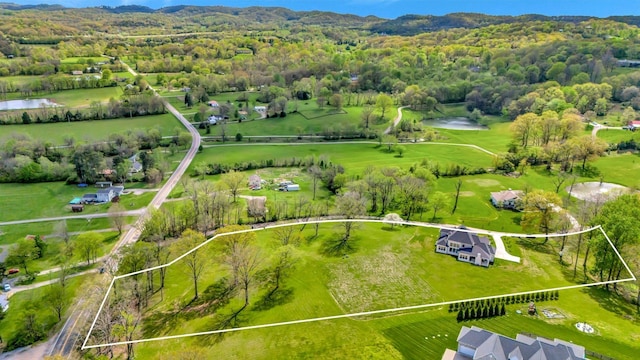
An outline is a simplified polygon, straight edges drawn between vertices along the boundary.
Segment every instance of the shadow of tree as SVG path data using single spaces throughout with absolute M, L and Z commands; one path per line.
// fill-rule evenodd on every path
M 600 304 L 600 306 L 610 312 L 627 319 L 631 319 L 636 318 L 638 321 L 638 315 L 634 307 L 621 296 L 613 291 L 607 291 L 606 289 L 599 287 L 592 287 L 581 290 Z
M 294 292 L 293 288 L 282 288 L 272 293 L 267 293 L 259 300 L 253 305 L 252 310 L 261 311 L 265 311 L 273 308 L 277 306 L 285 304 L 292 301 Z
M 320 251 L 322 255 L 330 257 L 337 257 L 346 256 L 353 253 L 357 250 L 353 243 L 355 241 L 352 239 L 345 241 L 342 239 L 329 239 L 324 242 L 321 246 Z
M 251 314 L 244 312 L 246 305 L 237 310 L 231 310 L 231 312 L 222 312 L 215 314 L 208 319 L 203 325 L 199 327 L 198 332 L 221 330 L 231 328 L 237 328 L 247 326 L 251 321 Z M 198 340 L 199 345 L 204 346 L 212 346 L 222 341 L 227 333 L 219 333 L 217 334 L 207 335 L 199 337 Z

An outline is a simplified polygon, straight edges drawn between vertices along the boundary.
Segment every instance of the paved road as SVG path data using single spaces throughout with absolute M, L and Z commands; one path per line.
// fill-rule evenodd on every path
M 388 127 L 384 132 L 384 134 L 388 134 L 399 124 L 402 119 L 402 109 L 409 107 L 407 106 L 397 107 L 397 116 L 394 118 L 393 123 L 393 124 Z
M 95 213 L 97 214 L 74 215 L 63 216 L 43 218 L 30 219 L 10 221 L 6 222 L 0 222 L 0 226 L 30 223 L 43 222 L 63 220 L 74 219 L 85 219 L 102 218 L 112 216 L 112 214 L 106 213 Z M 138 216 L 144 214 L 146 211 L 145 207 L 141 209 L 125 211 L 120 214 L 127 216 Z
M 111 251 L 106 261 L 109 268 L 115 269 L 117 265 L 116 255 L 123 247 L 136 241 L 140 235 L 140 229 L 150 209 L 158 209 L 167 198 L 189 166 L 196 155 L 201 142 L 200 135 L 195 127 L 170 104 L 165 101 L 165 107 L 171 113 L 182 123 L 192 136 L 192 141 L 190 149 L 164 185 L 158 191 L 150 203 L 146 208 L 139 210 L 141 215 L 136 222 L 124 235 Z M 92 306 L 95 301 L 100 302 L 102 298 L 89 298 L 90 293 L 79 299 L 66 322 L 47 353 L 51 355 L 60 354 L 64 357 L 70 357 L 81 337 L 87 335 L 79 333 L 83 324 L 90 320 L 90 316 L 95 317 L 96 306 Z M 134 76 L 139 75 L 123 62 L 129 72 Z
M 49 280 L 42 281 L 26 285 L 17 286 L 13 287 L 9 294 L 13 295 L 14 294 L 23 291 L 30 290 L 41 287 L 46 286 L 58 282 L 57 278 Z M 92 269 L 68 275 L 66 279 L 98 272 L 98 269 Z

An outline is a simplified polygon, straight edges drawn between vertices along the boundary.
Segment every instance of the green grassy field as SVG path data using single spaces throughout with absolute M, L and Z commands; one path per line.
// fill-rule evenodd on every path
M 52 221 L 48 222 L 41 222 L 11 225 L 0 226 L 0 245 L 10 244 L 30 234 L 35 235 L 41 235 L 47 237 L 50 235 L 57 234 L 59 225 L 61 221 Z M 66 219 L 67 229 L 69 233 L 76 233 L 97 230 L 110 229 L 112 226 L 110 218 L 95 218 L 88 221 L 85 219 Z M 129 225 L 137 218 L 135 217 L 126 217 L 126 221 Z
M 407 167 L 425 159 L 436 161 L 443 166 L 451 164 L 459 164 L 474 168 L 492 166 L 492 156 L 473 148 L 424 143 L 414 144 L 406 144 L 406 153 L 400 158 L 394 153 L 388 153 L 385 148 L 379 148 L 377 144 L 368 144 L 356 143 L 344 144 L 318 143 L 316 144 L 290 145 L 217 146 L 207 148 L 195 158 L 191 168 L 201 162 L 231 164 L 250 160 L 257 161 L 272 159 L 303 158 L 310 156 L 326 155 L 334 163 L 343 165 L 348 174 L 359 174 L 369 166 L 390 166 Z
M 251 304 L 238 319 L 236 326 L 244 326 L 385 308 L 548 288 L 573 284 L 566 268 L 558 264 L 554 249 L 558 244 L 552 239 L 545 247 L 522 242 L 519 246 L 524 263 L 519 264 L 497 261 L 495 265 L 486 269 L 458 262 L 452 257 L 433 252 L 435 230 L 391 227 L 370 223 L 356 230 L 353 236 L 355 251 L 345 258 L 324 255 L 324 246 L 340 232 L 335 225 L 321 225 L 319 237 L 314 238 L 312 228 L 302 231 L 302 242 L 294 251 L 297 262 L 296 268 L 283 287 L 285 296 L 271 308 L 258 307 L 266 291 L 253 288 Z M 330 358 L 391 358 L 430 359 L 440 357 L 446 347 L 456 348 L 455 338 L 462 325 L 474 325 L 501 332 L 510 337 L 523 330 L 551 338 L 556 337 L 583 345 L 590 349 L 618 359 L 632 359 L 639 349 L 637 342 L 640 326 L 626 318 L 634 311 L 631 305 L 616 303 L 615 312 L 600 305 L 618 299 L 598 290 L 574 290 L 560 292 L 560 300 L 538 303 L 539 309 L 550 308 L 564 315 L 564 320 L 547 320 L 542 316 L 515 315 L 515 310 L 526 310 L 526 305 L 508 305 L 506 317 L 457 323 L 454 313 L 448 313 L 445 306 L 423 311 L 327 321 L 237 332 L 221 336 L 203 336 L 181 340 L 180 347 L 201 348 L 201 357 L 214 356 L 224 358 L 302 358 L 322 354 Z M 192 283 L 179 262 L 167 271 L 167 285 L 162 302 L 156 294 L 142 325 L 144 338 L 216 329 L 216 316 L 195 312 L 177 315 L 173 312 L 177 301 L 185 305 L 193 295 Z M 142 358 L 161 358 L 175 351 L 175 344 L 172 340 L 140 345 L 136 351 Z M 210 264 L 201 279 L 200 287 L 204 289 L 225 274 L 224 266 Z M 274 248 L 274 235 L 268 231 L 258 232 L 258 240 L 264 257 Z M 584 335 L 572 325 L 578 321 L 587 321 L 598 330 L 597 335 Z M 223 317 L 242 304 L 233 298 L 229 305 L 218 311 Z M 201 248 L 216 258 L 213 247 Z
M 640 155 L 631 153 L 616 154 L 612 152 L 611 155 L 600 157 L 591 163 L 597 168 L 602 175 L 604 181 L 619 184 L 636 189 L 640 188 L 640 179 L 638 175 L 640 172 Z
M 603 139 L 609 143 L 614 144 L 623 141 L 635 140 L 636 142 L 640 142 L 640 131 L 634 131 L 634 132 L 622 130 L 612 129 L 604 129 L 598 131 L 597 136 Z
M 158 128 L 162 136 L 175 135 L 175 127 L 183 128 L 177 119 L 170 114 L 158 115 L 117 119 L 88 121 L 38 124 L 34 123 L 27 125 L 8 125 L 0 126 L 0 138 L 8 136 L 14 133 L 27 134 L 33 138 L 42 140 L 57 145 L 61 145 L 66 136 L 72 136 L 78 141 L 93 142 L 97 140 L 103 140 L 107 139 L 109 134 L 114 133 L 125 133 L 138 130 L 146 131 L 152 128 Z
M 84 194 L 94 192 L 94 189 L 83 189 L 73 185 L 67 185 L 63 182 L 52 182 L 50 183 L 26 184 L 8 183 L 0 184 L 0 222 L 16 220 L 72 215 L 78 215 L 71 212 L 69 202 L 75 197 L 80 197 Z M 121 197 L 122 205 L 129 210 L 146 206 L 155 193 L 145 193 L 141 195 L 126 194 Z M 79 215 L 106 212 L 110 204 L 85 205 L 84 211 Z

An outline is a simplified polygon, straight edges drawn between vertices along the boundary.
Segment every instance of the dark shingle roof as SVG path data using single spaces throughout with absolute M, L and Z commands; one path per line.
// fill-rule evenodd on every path
M 493 333 L 483 329 L 474 326 L 470 328 L 466 327 L 462 328 L 458 337 L 458 343 L 476 350 L 474 359 L 484 359 L 505 360 L 509 359 L 512 355 L 521 355 L 514 358 L 526 360 L 578 360 L 583 359 L 583 353 L 584 348 L 557 340 L 552 341 L 539 338 L 535 339 L 525 336 L 519 335 L 517 339 L 512 339 L 502 335 Z

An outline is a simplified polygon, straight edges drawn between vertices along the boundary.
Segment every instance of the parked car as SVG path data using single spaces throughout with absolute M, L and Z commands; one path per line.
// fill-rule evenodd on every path
M 15 268 L 12 268 L 8 270 L 8 274 L 10 275 L 19 273 L 19 269 Z
M 3 289 L 6 293 L 7 292 L 11 291 L 11 287 L 10 284 L 5 284 L 3 285 Z

